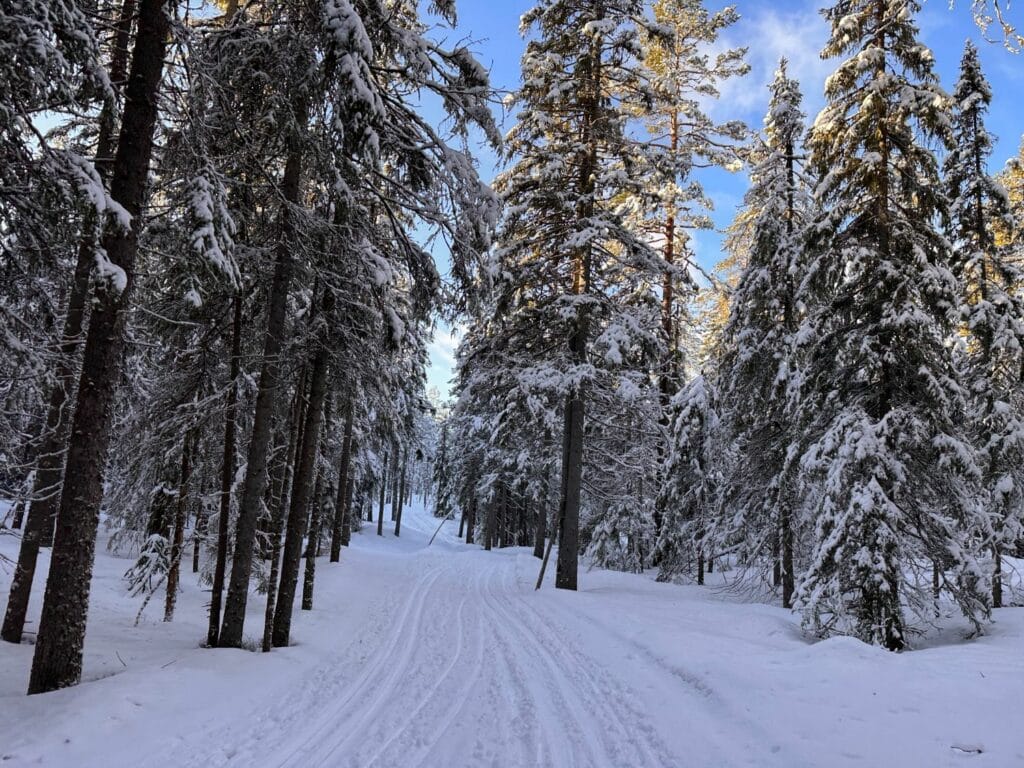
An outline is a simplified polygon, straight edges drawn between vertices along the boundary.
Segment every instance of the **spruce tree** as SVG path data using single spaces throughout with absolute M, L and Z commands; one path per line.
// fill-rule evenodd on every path
M 795 439 L 788 404 L 794 337 L 800 318 L 795 295 L 802 265 L 805 228 L 812 211 L 802 140 L 805 130 L 799 84 L 787 75 L 787 62 L 783 58 L 771 88 L 771 100 L 765 121 L 764 142 L 741 215 L 749 220 L 750 234 L 746 265 L 731 296 L 729 319 L 723 333 L 722 356 L 718 370 L 722 414 L 735 457 L 726 481 L 729 515 L 721 521 L 717 535 L 724 540 L 742 535 L 749 558 L 768 556 L 775 564 L 776 585 L 781 585 L 783 606 L 790 607 L 794 585 L 793 521 L 797 499 L 787 449 Z
M 601 357 L 615 367 L 633 344 L 658 346 L 658 339 L 636 319 L 625 298 L 636 294 L 639 280 L 651 283 L 665 268 L 649 244 L 628 226 L 629 209 L 621 201 L 644 196 L 639 170 L 650 166 L 646 147 L 630 137 L 627 127 L 636 105 L 652 105 L 655 95 L 638 60 L 644 5 L 636 0 L 542 0 L 522 17 L 523 32 L 536 31 L 522 59 L 523 85 L 513 99 L 520 111 L 508 145 L 516 161 L 497 183 L 509 210 L 499 235 L 497 310 L 505 315 L 497 338 L 516 341 L 512 356 L 533 354 L 530 379 L 535 389 L 561 400 L 562 474 L 558 511 L 559 549 L 556 586 L 576 590 L 585 431 L 585 410 L 596 386 L 595 366 L 603 366 L 591 348 L 599 337 L 608 341 Z M 558 343 L 556 347 L 538 342 L 534 328 Z
M 936 228 L 947 207 L 935 157 L 925 140 L 950 141 L 948 102 L 934 75 L 932 51 L 919 42 L 914 16 L 921 6 L 916 0 L 841 0 L 824 12 L 832 30 L 822 56 L 842 60 L 826 84 L 827 103 L 810 132 L 811 163 L 821 178 L 815 197 L 824 210 L 814 221 L 806 272 L 798 297 L 809 312 L 798 332 L 801 367 L 800 429 L 805 430 L 801 461 L 815 532 L 809 566 L 798 587 L 797 600 L 809 625 L 821 633 L 847 633 L 896 651 L 910 641 L 906 608 L 919 616 L 931 611 L 932 563 L 940 590 L 948 593 L 976 626 L 989 615 L 971 534 L 978 468 L 965 422 L 966 398 L 948 342 L 959 293 L 951 269 L 951 246 Z
M 665 484 L 661 491 L 667 512 L 657 544 L 658 581 L 669 581 L 694 568 L 697 585 L 704 585 L 705 573 L 709 559 L 714 557 L 714 537 L 709 535 L 709 527 L 720 504 L 723 477 L 721 469 L 728 459 L 727 446 L 723 445 L 721 425 L 716 393 L 705 375 L 697 375 L 673 398 L 674 419 L 669 453 L 666 461 Z
M 986 172 L 993 142 L 983 123 L 993 94 L 982 72 L 976 47 L 968 41 L 961 62 L 960 77 L 952 94 L 954 147 L 945 161 L 944 172 L 950 206 L 951 236 L 955 249 L 953 266 L 964 292 L 961 314 L 967 333 L 966 374 L 970 400 L 970 421 L 974 426 L 985 488 L 988 517 L 979 533 L 992 538 L 992 606 L 1003 605 L 1002 562 L 1004 549 L 1012 548 L 1024 533 L 1024 426 L 1022 412 L 1021 376 L 1024 371 L 1024 308 L 1018 290 L 1022 278 L 1018 268 L 1010 261 L 1010 245 L 998 245 L 998 231 L 1014 229 L 1010 203 L 1004 189 Z

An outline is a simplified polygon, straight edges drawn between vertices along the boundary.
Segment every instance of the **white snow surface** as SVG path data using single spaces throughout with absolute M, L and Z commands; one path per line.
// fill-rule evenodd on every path
M 400 540 L 365 525 L 337 565 L 319 561 L 314 611 L 295 611 L 292 647 L 268 653 L 204 648 L 207 593 L 186 573 L 174 623 L 162 623 L 162 599 L 154 599 L 137 628 L 132 625 L 140 602 L 127 598 L 121 576 L 131 562 L 113 557 L 99 543 L 85 651 L 85 682 L 73 689 L 25 697 L 32 646 L 0 643 L 0 766 L 173 766 L 419 766 L 443 768 L 524 766 L 724 767 L 969 766 L 1004 768 L 1024 764 L 1024 731 L 1019 726 L 1019 698 L 1024 688 L 1024 610 L 1001 609 L 989 635 L 966 643 L 957 626 L 937 634 L 920 650 L 895 655 L 847 638 L 811 643 L 800 632 L 797 618 L 777 607 L 746 603 L 721 590 L 654 583 L 651 577 L 599 571 L 583 572 L 579 593 L 533 589 L 538 563 L 526 549 L 485 551 L 456 541 L 453 521 L 426 547 L 438 523 L 416 504 L 405 515 Z M 254 639 L 262 629 L 263 596 L 252 595 L 246 630 Z M 0 606 L 5 606 L 11 567 L 0 566 Z M 3 534 L 0 553 L 15 557 L 17 539 Z M 36 626 L 43 585 L 32 597 L 30 630 Z

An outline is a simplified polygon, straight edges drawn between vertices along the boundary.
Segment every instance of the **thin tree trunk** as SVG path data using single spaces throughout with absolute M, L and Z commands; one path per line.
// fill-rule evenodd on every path
M 544 502 L 538 506 L 536 517 L 535 532 L 534 549 L 533 553 L 535 557 L 542 559 L 544 555 L 544 548 L 546 535 L 547 521 L 547 498 L 545 494 Z
M 793 608 L 793 597 L 795 590 L 795 580 L 793 556 L 793 535 L 790 510 L 786 506 L 782 519 L 781 545 L 782 551 L 781 573 L 782 577 L 782 590 L 783 608 Z
M 267 481 L 267 460 L 276 401 L 279 397 L 282 346 L 286 325 L 287 301 L 293 274 L 293 244 L 295 221 L 290 208 L 298 204 L 301 186 L 303 150 L 297 143 L 289 148 L 281 189 L 283 200 L 280 216 L 280 233 L 277 245 L 275 270 L 270 289 L 269 305 L 259 385 L 248 452 L 246 477 L 240 502 L 236 528 L 235 549 L 219 644 L 223 647 L 241 647 L 245 617 L 258 520 Z M 296 123 L 303 127 L 308 119 L 309 108 L 304 96 L 299 95 L 294 110 Z
M 484 535 L 485 539 L 484 546 L 485 550 L 489 551 L 493 548 L 496 535 L 498 506 L 496 499 L 492 498 L 488 503 L 485 519 L 485 526 Z
M 319 470 L 320 462 L 315 460 L 316 481 L 312 509 L 309 526 L 310 531 L 307 541 L 301 610 L 312 610 L 315 579 L 316 558 L 319 554 L 321 533 L 325 502 L 324 481 L 323 472 Z M 331 417 L 331 401 L 329 397 L 324 407 L 324 424 L 329 426 Z M 326 456 L 327 451 L 326 428 L 320 439 L 320 456 Z
M 458 533 L 458 538 L 461 539 L 464 535 L 465 526 L 467 519 L 467 513 L 465 509 L 462 509 L 460 517 L 460 525 Z
M 383 536 L 383 528 L 385 500 L 387 489 L 387 474 L 388 456 L 386 453 L 382 465 L 382 475 L 380 481 L 381 485 L 380 492 L 377 526 L 377 536 Z
M 21 643 L 40 546 L 52 546 L 54 528 L 61 499 L 65 453 L 68 443 L 71 421 L 70 414 L 78 357 L 86 315 L 90 276 L 95 260 L 95 247 L 92 236 L 94 220 L 86 223 L 85 232 L 79 244 L 75 268 L 54 376 L 54 383 L 49 395 L 44 438 L 40 446 L 27 517 L 24 513 L 26 500 L 19 500 L 14 513 L 14 528 L 24 527 L 0 638 L 8 642 Z M 110 73 L 111 84 L 119 90 L 124 81 L 131 24 L 135 9 L 135 0 L 123 0 L 115 34 Z M 108 175 L 114 135 L 114 114 L 106 104 L 100 114 L 97 142 L 96 168 L 105 184 Z
M 200 492 L 199 497 L 200 501 L 196 511 L 193 541 L 192 573 L 198 573 L 200 567 L 202 543 L 206 540 L 208 533 L 208 519 L 203 501 L 206 496 L 207 490 L 205 486 Z
M 391 523 L 396 520 L 397 509 L 399 502 L 399 474 L 400 454 L 397 443 L 396 444 L 393 453 L 393 463 L 391 473 L 390 513 Z
M 270 652 L 272 648 L 272 635 L 281 557 L 281 530 L 289 503 L 291 490 L 291 482 L 298 459 L 297 452 L 301 439 L 304 410 L 306 382 L 306 373 L 303 367 L 292 406 L 288 434 L 287 452 L 282 461 L 278 462 L 272 484 L 275 490 L 273 496 L 274 511 L 270 525 L 271 548 L 270 561 L 270 570 L 267 580 L 267 596 L 265 604 L 263 634 L 261 647 L 263 652 Z
M 175 508 L 173 540 L 170 555 L 170 562 L 167 577 L 164 622 L 172 622 L 176 603 L 180 573 L 180 564 L 183 552 L 184 533 L 187 517 L 188 486 L 191 474 L 191 450 L 196 437 L 186 432 L 183 442 L 179 485 Z
M 327 390 L 328 352 L 324 339 L 319 339 L 314 358 L 309 398 L 297 471 L 295 477 L 286 531 L 278 599 L 275 608 L 272 641 L 274 647 L 286 647 L 289 643 L 293 603 L 298 580 L 298 572 L 301 560 L 303 538 L 306 532 L 307 519 L 319 440 L 319 434 Z
M 993 608 L 999 608 L 1003 607 L 1002 570 L 1002 559 L 1001 548 L 997 542 L 993 547 L 994 569 L 992 583 L 992 588 Z
M 474 533 L 476 517 L 477 502 L 475 496 L 471 500 L 469 505 L 466 532 L 466 544 L 474 544 Z
M 108 453 L 113 403 L 121 374 L 126 317 L 134 281 L 134 268 L 157 112 L 157 99 L 170 27 L 165 0 L 141 0 L 130 75 L 126 89 L 121 130 L 113 170 L 110 194 L 132 218 L 130 230 L 112 223 L 104 229 L 103 246 L 109 262 L 118 272 L 96 291 L 84 353 L 78 397 L 74 415 L 51 564 L 52 577 L 47 580 L 28 693 L 39 693 L 77 684 L 80 680 L 89 591 L 103 486 L 103 472 Z M 123 286 L 113 284 L 123 278 Z
M 218 527 L 216 558 L 213 578 L 208 630 L 207 645 L 215 648 L 218 644 L 222 601 L 226 571 L 231 503 L 231 493 L 235 474 L 238 385 L 240 375 L 242 320 L 242 293 L 236 293 L 234 299 L 230 369 L 230 378 L 225 418 Z
M 406 447 L 403 454 L 401 475 L 399 493 L 398 507 L 395 519 L 395 536 L 399 538 L 400 534 L 401 523 L 405 496 L 407 489 L 407 475 L 408 447 Z
M 343 513 L 341 531 L 341 545 L 347 548 L 350 544 L 351 536 L 352 512 L 352 503 L 354 494 L 355 478 L 355 472 L 353 467 L 349 472 L 348 478 L 345 484 L 346 490 L 343 503 Z
M 338 491 L 335 512 L 333 521 L 330 562 L 339 562 L 341 547 L 348 543 L 344 530 L 347 524 L 350 532 L 350 522 L 348 509 L 345 500 L 349 490 L 352 440 L 353 436 L 354 406 L 351 396 L 346 407 L 344 435 L 338 474 Z

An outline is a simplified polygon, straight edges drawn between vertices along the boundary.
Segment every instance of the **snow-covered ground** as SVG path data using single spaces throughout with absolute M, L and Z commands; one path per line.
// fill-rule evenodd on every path
M 895 655 L 845 638 L 811 644 L 800 634 L 797 618 L 775 607 L 743 603 L 713 590 L 654 583 L 649 577 L 594 571 L 583 575 L 581 592 L 533 591 L 538 562 L 524 550 L 484 551 L 455 542 L 455 525 L 449 522 L 430 548 L 425 545 L 438 523 L 416 506 L 406 514 L 400 540 L 365 526 L 339 564 L 319 563 L 315 610 L 296 613 L 292 647 L 268 654 L 203 648 L 206 595 L 188 573 L 173 624 L 162 623 L 162 606 L 154 599 L 137 628 L 132 625 L 140 603 L 126 597 L 121 576 L 129 564 L 99 547 L 87 636 L 84 685 L 42 696 L 25 697 L 32 647 L 0 644 L 0 763 L 4 766 L 419 766 L 453 768 L 460 766 L 771 767 L 787 768 L 983 766 L 1001 768 L 1024 765 L 1024 738 L 1019 709 L 1024 683 L 1024 610 L 1001 610 L 989 635 L 966 644 L 953 629 L 922 650 Z M 252 597 L 247 627 L 254 638 L 262 627 L 263 596 Z M 0 606 L 5 605 L 11 572 L 0 567 Z M 0 535 L 0 554 L 16 555 L 16 539 Z M 38 615 L 41 589 L 32 598 L 32 622 Z

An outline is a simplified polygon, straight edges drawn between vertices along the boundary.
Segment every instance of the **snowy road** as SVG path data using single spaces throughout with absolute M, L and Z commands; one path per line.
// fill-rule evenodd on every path
M 538 563 L 526 550 L 484 551 L 455 542 L 452 523 L 426 548 L 437 522 L 415 507 L 403 521 L 403 537 L 379 537 L 367 526 L 336 566 L 320 561 L 315 611 L 297 613 L 292 647 L 268 655 L 196 648 L 203 633 L 205 596 L 189 578 L 173 625 L 162 623 L 156 607 L 137 629 L 131 625 L 138 604 L 124 597 L 120 577 L 126 563 L 100 552 L 86 652 L 86 685 L 40 697 L 23 696 L 31 647 L 0 647 L 0 764 L 74 766 L 202 766 L 459 768 L 538 766 L 693 768 L 877 766 L 1024 766 L 1024 739 L 1014 724 L 1012 703 L 1024 686 L 1024 620 L 1006 610 L 991 636 L 964 645 L 953 632 L 932 648 L 897 656 L 844 639 L 811 645 L 800 636 L 794 616 L 773 607 L 740 603 L 719 592 L 654 583 L 649 578 L 602 572 L 584 573 L 581 592 L 533 591 Z M 249 634 L 257 634 L 263 601 L 256 595 L 250 603 Z

